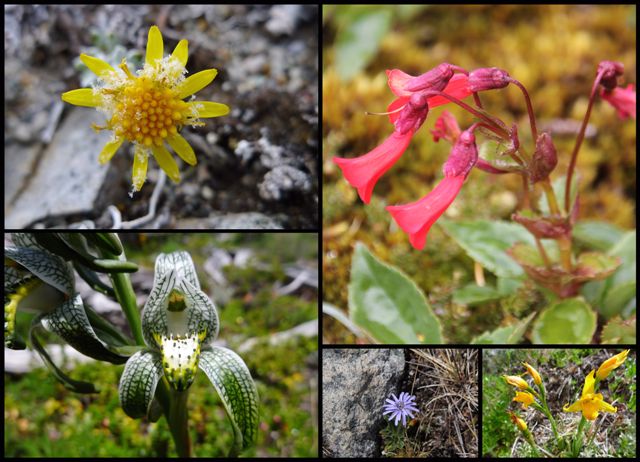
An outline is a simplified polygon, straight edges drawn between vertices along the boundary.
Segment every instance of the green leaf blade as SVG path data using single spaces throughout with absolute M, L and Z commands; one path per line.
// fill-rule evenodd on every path
M 371 254 L 364 244 L 357 243 L 352 260 L 351 279 L 349 286 L 349 307 L 350 315 L 354 322 L 371 334 L 375 339 L 383 343 L 425 343 L 430 344 L 443 343 L 440 323 L 423 294 L 413 281 L 396 268 L 384 263 Z
M 559 301 L 546 308 L 539 316 L 534 323 L 532 331 L 532 342 L 538 344 L 583 344 L 590 343 L 597 326 L 597 315 L 587 303 L 580 297 Z

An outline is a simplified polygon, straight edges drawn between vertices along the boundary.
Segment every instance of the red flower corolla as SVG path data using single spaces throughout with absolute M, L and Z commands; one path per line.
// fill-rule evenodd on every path
M 360 197 L 364 203 L 369 204 L 373 189 L 379 178 L 396 163 L 398 159 L 402 156 L 415 132 L 420 128 L 426 117 L 429 109 L 424 94 L 413 94 L 396 119 L 394 133 L 390 136 L 380 145 L 365 155 L 350 159 L 334 157 L 334 162 L 341 168 L 346 180 L 353 186 L 357 188 Z
M 450 205 L 458 194 L 466 177 L 478 160 L 478 153 L 472 127 L 461 134 L 453 148 L 449 157 L 443 168 L 444 178 L 431 192 L 421 199 L 415 202 L 402 205 L 386 207 L 397 223 L 409 236 L 410 242 L 413 247 L 419 250 L 423 248 L 426 242 L 426 237 L 431 227 Z
M 619 87 L 617 87 L 610 91 L 603 89 L 601 91 L 601 97 L 612 105 L 617 111 L 618 116 L 623 119 L 631 117 L 636 118 L 636 92 L 632 84 L 629 84 L 626 89 Z

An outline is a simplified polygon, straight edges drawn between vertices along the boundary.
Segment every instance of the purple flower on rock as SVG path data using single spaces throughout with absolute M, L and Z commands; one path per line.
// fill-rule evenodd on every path
M 395 425 L 397 426 L 400 419 L 402 419 L 402 425 L 406 427 L 406 417 L 414 418 L 414 412 L 420 411 L 415 406 L 415 396 L 409 394 L 405 392 L 401 392 L 398 399 L 392 392 L 392 398 L 386 399 L 386 404 L 384 406 L 384 410 L 383 415 L 390 414 L 389 421 L 392 421 L 395 417 Z

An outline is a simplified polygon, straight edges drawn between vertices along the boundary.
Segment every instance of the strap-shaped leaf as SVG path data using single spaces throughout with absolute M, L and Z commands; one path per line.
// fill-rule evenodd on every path
M 231 453 L 236 453 L 254 443 L 257 431 L 258 421 L 258 397 L 257 390 L 246 364 L 236 353 L 226 348 L 215 346 L 202 352 L 199 364 L 214 386 L 222 401 L 233 426 L 235 438 L 234 448 Z
M 74 279 L 72 271 L 70 267 L 62 258 L 37 248 L 32 248 L 22 247 L 16 248 L 10 247 L 5 249 L 5 257 L 10 259 L 16 262 L 28 270 L 44 282 L 54 287 L 63 293 L 69 296 L 74 293 Z
M 147 350 L 143 350 L 135 354 L 127 361 L 122 375 L 120 379 L 119 390 L 120 403 L 125 413 L 133 418 L 139 418 L 147 415 L 151 409 L 151 405 L 154 397 L 157 384 L 163 373 L 160 355 L 158 353 Z
M 124 251 L 121 243 L 116 233 L 87 233 L 83 235 L 94 245 L 99 248 L 116 256 L 121 255 Z
M 30 341 L 33 347 L 39 355 L 47 367 L 57 380 L 63 384 L 69 391 L 80 393 L 97 393 L 98 391 L 92 383 L 74 380 L 65 374 L 55 365 L 46 351 L 40 342 L 36 334 L 38 330 L 42 328 L 40 323 L 42 316 L 35 318 L 29 331 L 29 335 Z
M 161 254 L 157 257 L 155 265 L 155 278 L 163 277 L 162 276 L 172 269 L 176 271 L 178 281 L 179 279 L 185 279 L 198 289 L 200 289 L 200 285 L 193 261 L 188 253 L 184 251 L 179 251 L 168 254 Z
M 178 288 L 184 293 L 185 300 L 187 308 L 185 313 L 188 317 L 187 325 L 190 333 L 200 333 L 206 331 L 206 335 L 202 342 L 206 344 L 218 337 L 219 323 L 217 311 L 213 303 L 206 294 L 197 288 L 191 285 L 189 281 L 183 279 L 179 284 Z
M 74 268 L 79 276 L 93 289 L 97 291 L 114 299 L 116 299 L 116 294 L 112 287 L 109 286 L 102 281 L 95 272 L 88 268 L 84 265 L 77 261 L 72 262 Z
M 157 271 L 154 277 L 154 285 L 150 293 L 142 313 L 142 328 L 145 341 L 149 346 L 155 346 L 159 351 L 160 347 L 153 336 L 154 333 L 167 333 L 167 300 L 170 293 L 175 286 L 176 278 L 175 270 L 171 269 L 159 277 Z
M 110 351 L 105 343 L 97 337 L 88 319 L 81 297 L 77 294 L 59 306 L 52 312 L 43 316 L 41 321 L 44 328 L 56 334 L 66 341 L 70 346 L 89 357 L 96 359 L 110 362 L 116 364 L 121 364 L 127 361 L 127 357 L 119 355 Z

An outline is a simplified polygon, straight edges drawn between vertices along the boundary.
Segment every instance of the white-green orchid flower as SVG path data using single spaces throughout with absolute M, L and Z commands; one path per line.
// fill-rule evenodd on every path
M 79 294 L 75 293 L 75 280 L 71 265 L 38 244 L 31 233 L 15 233 L 12 238 L 15 247 L 5 247 L 5 281 L 4 285 L 5 303 L 5 345 L 11 348 L 25 347 L 23 342 L 18 338 L 15 327 L 17 309 L 31 310 L 41 313 L 34 319 L 33 326 L 40 324 L 48 331 L 56 334 L 78 351 L 92 358 L 119 364 L 124 363 L 127 358 L 111 351 L 106 343 L 98 337 L 88 318 L 86 309 Z
M 219 325 L 217 312 L 213 303 L 201 289 L 191 257 L 185 252 L 176 252 L 169 254 L 160 254 L 156 260 L 153 286 L 142 314 L 142 328 L 147 348 L 136 353 L 127 362 L 120 381 L 119 392 L 122 408 L 132 419 L 149 415 L 158 381 L 164 376 L 173 389 L 180 393 L 185 392 L 194 380 L 198 367 L 203 370 L 222 399 L 233 426 L 237 444 L 245 447 L 254 440 L 258 421 L 257 402 L 257 390 L 247 367 L 241 358 L 231 350 L 209 344 L 217 337 Z

